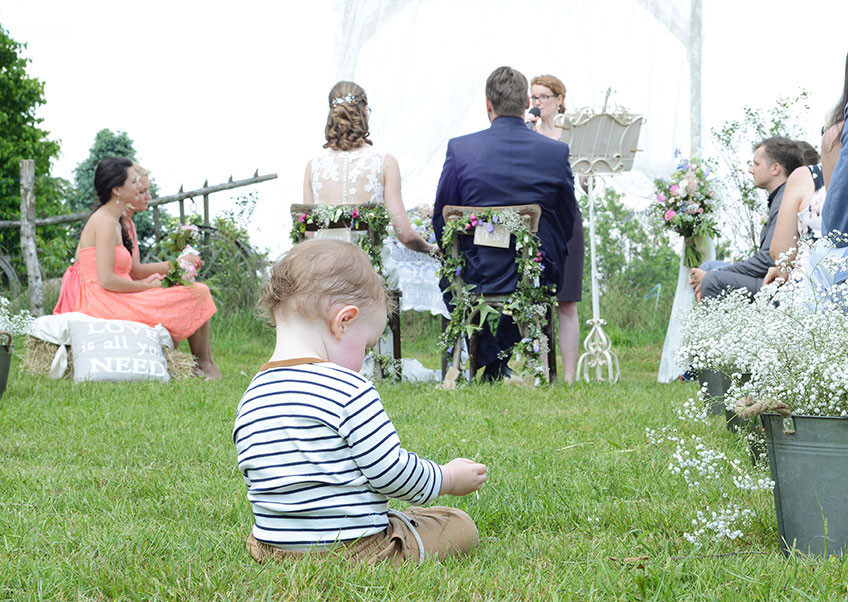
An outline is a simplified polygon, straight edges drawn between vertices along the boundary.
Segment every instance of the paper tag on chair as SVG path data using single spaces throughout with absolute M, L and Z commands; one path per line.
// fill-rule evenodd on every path
M 327 229 L 321 229 L 317 230 L 314 237 L 317 239 L 326 239 L 339 240 L 347 242 L 353 242 L 352 232 L 347 228 L 329 228 Z
M 486 225 L 479 225 L 475 227 L 474 243 L 475 245 L 503 248 L 509 248 L 510 242 L 510 233 L 502 224 L 490 224 Z M 491 225 L 493 231 L 488 231 Z

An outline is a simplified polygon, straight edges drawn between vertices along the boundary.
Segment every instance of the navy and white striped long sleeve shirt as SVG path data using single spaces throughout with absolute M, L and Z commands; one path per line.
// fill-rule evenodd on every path
M 417 504 L 428 503 L 439 494 L 442 482 L 441 466 L 403 449 L 398 436 L 371 382 L 357 373 L 330 362 L 311 363 L 318 360 L 305 359 L 269 363 L 256 375 L 239 403 L 233 436 L 238 455 L 238 465 L 246 481 L 255 519 L 253 534 L 257 540 L 283 548 L 300 549 L 354 539 L 380 532 L 387 527 L 388 498 L 397 498 Z

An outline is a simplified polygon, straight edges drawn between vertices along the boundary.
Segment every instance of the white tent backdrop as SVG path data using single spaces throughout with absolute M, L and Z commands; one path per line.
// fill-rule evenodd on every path
M 645 179 L 672 167 L 674 147 L 689 148 L 689 76 L 686 47 L 642 3 L 631 0 L 581 1 L 562 2 L 539 0 L 522 3 L 521 10 L 507 9 L 510 4 L 475 0 L 460 3 L 442 0 L 404 2 L 375 0 L 345 3 L 342 18 L 348 28 L 339 39 L 339 78 L 352 78 L 366 88 L 372 108 L 373 141 L 396 156 L 401 164 L 406 205 L 432 203 L 448 138 L 489 127 L 484 104 L 485 79 L 495 67 L 508 63 L 529 77 L 545 73 L 555 74 L 567 84 L 567 109 L 602 106 L 606 88 L 613 88 L 612 101 L 647 117 L 636 164 L 637 176 L 626 176 L 624 181 L 633 182 L 644 192 Z

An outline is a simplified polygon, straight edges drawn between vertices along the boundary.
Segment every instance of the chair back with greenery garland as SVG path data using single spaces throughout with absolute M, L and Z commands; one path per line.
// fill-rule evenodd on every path
M 442 346 L 443 351 L 442 366 L 445 388 L 453 388 L 459 373 L 463 337 L 469 337 L 468 370 L 472 379 L 477 369 L 477 345 L 480 331 L 486 321 L 494 324 L 504 310 L 513 316 L 521 334 L 521 340 L 513 349 L 526 360 L 522 371 L 531 378 L 546 376 L 551 383 L 556 383 L 556 351 L 553 324 L 553 309 L 556 302 L 555 291 L 550 287 L 541 287 L 538 280 L 541 273 L 541 253 L 537 233 L 542 212 L 538 204 L 508 206 L 478 207 L 448 205 L 443 208 L 445 223 L 442 240 L 445 254 L 440 274 L 450 281 L 454 307 L 449 320 L 443 321 Z M 508 294 L 484 296 L 473 291 L 474 286 L 466 284 L 463 279 L 464 257 L 461 252 L 459 235 L 475 235 L 475 244 L 491 244 L 484 241 L 486 230 L 501 241 L 490 246 L 509 247 L 512 237 L 515 241 L 518 282 L 515 290 Z M 448 354 L 452 355 L 451 370 L 447 371 Z M 539 360 L 547 352 L 547 367 Z M 480 239 L 480 228 L 485 235 Z
M 290 206 L 293 226 L 290 237 L 294 245 L 306 239 L 306 232 L 315 232 L 319 230 L 332 230 L 352 232 L 361 232 L 365 235 L 347 239 L 361 247 L 369 256 L 377 272 L 386 277 L 381 252 L 388 233 L 389 216 L 384 206 L 375 204 L 323 205 L 295 203 Z M 375 376 L 381 378 L 391 372 L 397 380 L 401 379 L 401 346 L 400 307 L 401 290 L 389 290 L 393 309 L 389 317 L 388 326 L 392 334 L 392 358 L 375 353 Z

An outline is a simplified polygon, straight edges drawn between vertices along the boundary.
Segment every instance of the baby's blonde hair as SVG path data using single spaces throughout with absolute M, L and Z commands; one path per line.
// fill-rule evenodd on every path
M 138 163 L 137 162 L 133 162 L 133 167 L 139 177 L 149 176 L 150 172 L 145 168 Z
M 311 239 L 298 244 L 290 250 L 272 267 L 270 277 L 260 293 L 259 310 L 270 323 L 275 323 L 277 316 L 284 316 L 292 312 L 305 319 L 329 318 L 333 307 L 337 305 L 355 305 L 362 310 L 384 307 L 389 314 L 392 310 L 383 279 L 375 270 L 368 255 L 353 243 L 329 239 Z

